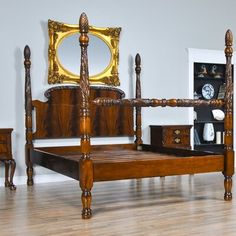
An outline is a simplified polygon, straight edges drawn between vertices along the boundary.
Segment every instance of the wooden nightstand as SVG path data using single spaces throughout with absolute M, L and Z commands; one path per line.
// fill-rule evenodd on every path
M 192 126 L 190 125 L 166 125 L 160 126 L 152 125 L 151 127 L 150 125 L 151 133 L 151 145 L 160 147 L 164 147 L 181 148 L 189 149 L 191 148 L 190 143 L 190 130 Z
M 15 161 L 12 156 L 11 141 L 11 134 L 13 130 L 14 129 L 8 128 L 10 129 L 1 129 L 0 127 L 0 161 L 5 163 L 5 187 L 9 187 L 11 190 L 15 190 L 16 188 L 16 187 L 13 183 L 13 178 L 15 170 L 15 165 L 16 167 Z M 10 171 L 10 181 L 9 178 L 9 169 Z

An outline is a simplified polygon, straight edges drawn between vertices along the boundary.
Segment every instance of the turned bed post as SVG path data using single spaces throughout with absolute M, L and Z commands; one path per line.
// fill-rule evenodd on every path
M 135 114 L 136 122 L 136 128 L 135 132 L 136 138 L 135 142 L 136 144 L 137 150 L 139 149 L 141 144 L 143 143 L 142 138 L 142 130 L 141 111 L 141 107 L 136 107 L 136 116 Z M 140 82 L 141 64 L 141 58 L 139 54 L 136 54 L 135 60 L 135 64 L 136 80 L 136 99 L 141 99 L 141 86 Z
M 80 86 L 81 90 L 80 97 L 80 122 L 81 144 L 81 152 L 82 154 L 79 165 L 79 177 L 80 185 L 82 192 L 81 198 L 83 207 L 82 214 L 82 219 L 87 219 L 92 216 L 91 205 L 92 198 L 91 194 L 91 190 L 93 185 L 93 164 L 90 155 L 90 111 L 89 103 L 90 93 L 88 65 L 87 48 L 89 40 L 88 35 L 89 25 L 87 17 L 85 13 L 82 13 L 80 17 L 79 23 L 79 27 L 81 35 L 80 34 L 79 40 L 81 48 L 81 55 L 80 78 Z
M 32 137 L 33 137 L 32 130 L 32 100 L 31 89 L 30 68 L 31 64 L 30 57 L 31 54 L 30 49 L 28 45 L 26 45 L 24 49 L 24 56 L 25 76 L 25 123 L 26 131 L 25 129 L 26 134 L 25 155 L 25 160 L 27 168 L 26 170 L 27 174 L 27 185 L 33 185 L 33 167 L 32 163 L 30 159 L 30 150 L 33 146 Z
M 225 73 L 226 81 L 226 85 L 225 106 L 225 118 L 224 122 L 225 138 L 224 148 L 225 148 L 225 161 L 224 174 L 225 178 L 224 182 L 225 190 L 224 198 L 227 202 L 228 201 L 232 199 L 232 191 L 231 193 L 232 185 L 232 176 L 234 173 L 234 162 L 233 139 L 233 90 L 232 73 L 231 58 L 232 60 L 233 50 L 232 46 L 233 42 L 233 37 L 232 33 L 229 29 L 226 33 L 225 38 L 225 44 L 226 68 Z

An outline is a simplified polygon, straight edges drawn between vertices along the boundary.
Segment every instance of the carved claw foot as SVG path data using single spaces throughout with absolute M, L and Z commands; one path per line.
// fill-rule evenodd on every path
M 5 181 L 5 187 L 10 187 L 10 182 L 9 181 Z
M 11 183 L 8 181 L 5 182 L 5 187 L 9 187 L 10 190 L 16 190 L 16 186 L 12 183 Z
M 10 190 L 16 190 L 16 186 L 12 183 L 10 185 Z

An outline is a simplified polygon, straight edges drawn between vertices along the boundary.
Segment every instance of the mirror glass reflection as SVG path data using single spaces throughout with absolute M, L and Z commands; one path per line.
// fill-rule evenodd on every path
M 81 51 L 79 41 L 79 33 L 75 33 L 63 39 L 60 44 L 57 51 L 59 61 L 62 67 L 68 71 L 78 76 L 80 72 L 80 59 Z M 108 66 L 111 60 L 111 53 L 109 48 L 106 43 L 96 36 L 92 34 L 89 34 L 88 58 L 89 66 L 89 70 L 90 76 L 94 76 L 104 71 Z

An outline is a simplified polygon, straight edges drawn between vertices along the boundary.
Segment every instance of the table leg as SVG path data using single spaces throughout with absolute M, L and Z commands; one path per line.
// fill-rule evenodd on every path
M 15 190 L 16 188 L 17 187 L 13 184 L 13 180 L 16 164 L 14 159 L 9 159 L 11 160 L 6 160 L 5 163 L 5 187 L 9 187 L 11 190 Z M 9 179 L 9 166 L 10 168 L 10 182 Z
M 5 167 L 5 187 L 10 187 L 9 176 L 9 161 L 7 160 L 4 161 Z

